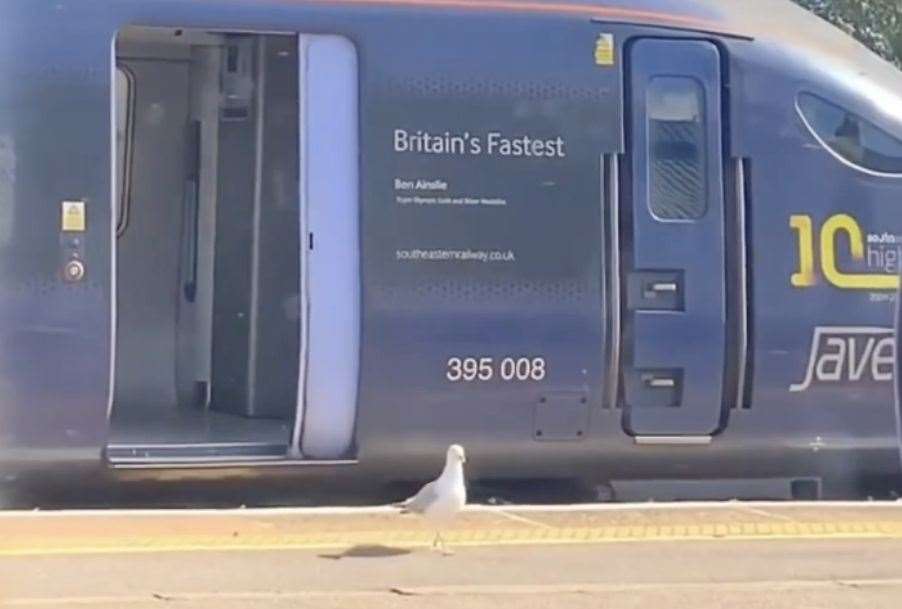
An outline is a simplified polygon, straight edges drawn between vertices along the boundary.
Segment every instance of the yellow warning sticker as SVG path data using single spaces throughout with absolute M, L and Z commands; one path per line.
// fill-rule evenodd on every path
M 615 55 L 614 38 L 613 34 L 607 33 L 603 33 L 598 36 L 595 48 L 595 64 L 601 66 L 613 66 L 615 62 Z
M 62 231 L 73 232 L 84 232 L 86 229 L 86 213 L 84 201 L 62 201 L 62 218 L 61 225 Z

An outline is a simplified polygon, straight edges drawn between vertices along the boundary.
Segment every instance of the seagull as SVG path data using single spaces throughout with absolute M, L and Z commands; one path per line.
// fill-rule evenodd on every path
M 440 476 L 427 484 L 417 493 L 398 505 L 401 509 L 401 513 L 412 513 L 421 515 L 432 525 L 436 532 L 432 545 L 433 549 L 440 548 L 445 555 L 452 554 L 447 550 L 440 532 L 467 503 L 464 469 L 463 465 L 466 461 L 464 447 L 454 444 L 447 449 L 445 466 Z

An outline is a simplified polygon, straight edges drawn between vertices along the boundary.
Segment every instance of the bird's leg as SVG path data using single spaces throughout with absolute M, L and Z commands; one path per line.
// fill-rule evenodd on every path
M 444 540 L 439 533 L 439 539 L 441 543 L 441 551 L 444 556 L 446 556 L 453 555 L 453 551 L 452 551 L 448 549 Z
M 431 546 L 431 550 L 435 551 L 438 547 L 439 542 L 441 538 L 439 533 L 440 532 L 436 531 L 436 535 L 434 538 Z

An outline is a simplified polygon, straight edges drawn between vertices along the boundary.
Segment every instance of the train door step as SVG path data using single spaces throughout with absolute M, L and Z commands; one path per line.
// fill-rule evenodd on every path
M 705 436 L 634 436 L 634 440 L 636 444 L 641 445 L 692 446 L 706 446 L 712 443 L 712 436 L 703 435 Z
M 816 500 L 822 497 L 822 481 L 818 478 L 757 478 L 753 479 L 707 479 L 685 480 L 664 479 L 634 480 L 611 480 L 610 485 L 613 490 L 614 499 L 619 502 L 671 501 L 754 500 Z
M 324 467 L 353 466 L 358 464 L 357 459 L 312 459 L 290 454 L 286 444 L 270 444 L 250 442 L 239 443 L 183 445 L 108 445 L 106 453 L 107 462 L 112 470 L 143 470 L 162 469 L 203 470 L 212 468 L 283 467 Z
M 197 408 L 156 408 L 154 404 L 146 404 L 144 408 L 119 413 L 118 424 L 112 429 L 106 453 L 107 460 L 111 465 L 211 461 L 247 461 L 284 459 L 289 451 L 291 421 L 243 417 Z
M 112 466 L 137 466 L 149 464 L 178 464 L 205 463 L 224 461 L 231 463 L 262 461 L 270 461 L 284 458 L 287 451 L 287 443 L 236 442 L 234 443 L 180 444 L 144 444 L 122 445 L 112 444 L 107 447 L 107 459 Z

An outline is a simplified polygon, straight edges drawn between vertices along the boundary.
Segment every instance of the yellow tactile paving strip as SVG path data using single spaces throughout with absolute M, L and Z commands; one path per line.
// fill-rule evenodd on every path
M 374 546 L 409 548 L 429 546 L 435 533 L 421 520 L 389 511 L 335 514 L 280 510 L 231 511 L 192 514 L 179 512 L 157 514 L 101 513 L 66 515 L 4 514 L 0 521 L 0 557 L 47 555 L 215 551 L 309 550 L 344 550 Z M 743 506 L 720 508 L 677 509 L 673 508 L 597 510 L 575 508 L 570 511 L 467 510 L 443 536 L 448 545 L 458 547 L 516 545 L 581 544 L 700 540 L 849 539 L 902 539 L 902 505 L 865 509 L 811 505 L 804 508 Z

